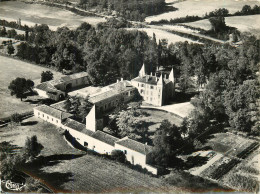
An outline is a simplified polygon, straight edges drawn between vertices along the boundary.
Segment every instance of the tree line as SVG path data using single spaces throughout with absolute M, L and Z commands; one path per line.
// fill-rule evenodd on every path
M 165 0 L 113 0 L 80 0 L 79 4 L 82 8 L 89 9 L 95 8 L 98 11 L 103 11 L 107 12 L 111 14 L 113 12 L 111 11 L 115 11 L 119 14 L 118 15 L 127 19 L 137 21 L 144 21 L 145 17 L 162 13 L 169 10 L 171 8 L 166 6 Z
M 182 23 L 193 22 L 205 19 L 208 19 L 212 17 L 223 17 L 234 16 L 253 15 L 260 14 L 260 6 L 256 5 L 253 7 L 252 7 L 249 5 L 244 5 L 241 10 L 236 12 L 232 14 L 230 14 L 228 9 L 224 8 L 220 8 L 208 13 L 207 13 L 203 16 L 190 16 L 188 15 L 185 17 L 176 18 L 168 20 L 164 19 L 157 21 L 151 21 L 150 23 L 151 25 L 162 24 L 173 24 Z

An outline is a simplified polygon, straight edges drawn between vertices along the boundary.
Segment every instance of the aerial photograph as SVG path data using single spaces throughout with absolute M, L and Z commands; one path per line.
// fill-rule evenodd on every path
M 260 193 L 260 0 L 0 0 L 0 173 L 0 193 L 146 193 Z

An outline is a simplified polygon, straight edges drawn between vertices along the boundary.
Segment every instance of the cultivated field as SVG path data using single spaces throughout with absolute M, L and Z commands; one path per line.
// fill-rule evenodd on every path
M 19 18 L 21 19 L 22 25 L 34 26 L 36 24 L 47 24 L 52 30 L 56 30 L 59 27 L 65 26 L 71 28 L 75 28 L 79 26 L 83 22 L 87 22 L 91 24 L 95 25 L 100 22 L 104 22 L 106 19 L 99 17 L 85 17 L 77 15 L 69 11 L 64 10 L 59 8 L 51 7 L 43 5 L 35 4 L 27 4 L 23 2 L 17 1 L 5 1 L 0 3 L 0 19 L 4 19 L 10 21 L 15 21 Z
M 217 181 L 220 183 L 242 191 L 253 191 L 256 186 L 257 180 L 259 180 L 259 170 L 256 169 L 259 167 L 259 145 L 256 141 L 246 138 L 230 133 L 218 133 L 211 136 L 204 145 L 204 147 L 207 147 L 208 151 L 204 152 L 198 152 L 198 157 L 207 158 L 210 154 L 210 159 L 205 163 L 200 166 L 190 169 L 190 172 L 195 175 L 198 175 L 204 178 Z M 206 152 L 206 156 L 202 155 Z
M 169 44 L 172 43 L 180 42 L 184 42 L 186 41 L 188 42 L 199 43 L 197 42 L 187 38 L 182 37 L 166 31 L 164 30 L 152 28 L 130 28 L 127 30 L 137 30 L 146 32 L 149 35 L 147 36 L 153 37 L 153 32 L 156 36 L 157 42 L 159 42 L 159 39 L 167 39 Z
M 120 164 L 97 156 L 82 154 L 84 153 L 69 146 L 56 127 L 37 118 L 33 117 L 24 121 L 22 126 L 7 127 L 1 128 L 1 142 L 4 141 L 12 142 L 13 145 L 23 146 L 27 136 L 37 135 L 39 141 L 44 147 L 39 161 L 25 168 L 26 172 L 44 181 L 48 186 L 56 191 L 78 191 L 91 192 L 140 191 L 165 191 L 169 190 L 176 192 L 176 188 L 168 186 L 163 180 L 145 175 Z
M 146 18 L 146 22 L 157 21 L 164 19 L 168 20 L 180 17 L 184 17 L 188 15 L 190 16 L 195 15 L 202 16 L 209 12 L 216 10 L 214 9 L 224 8 L 228 9 L 230 13 L 233 13 L 237 11 L 241 10 L 244 5 L 251 5 L 251 6 L 255 5 L 259 5 L 259 1 L 255 0 L 250 1 L 238 0 L 191 0 L 181 1 L 177 2 L 173 0 L 166 0 L 167 3 L 171 6 L 178 8 L 178 10 L 177 11 L 173 11 L 155 16 L 151 16 Z
M 237 28 L 239 31 L 244 32 L 249 32 L 257 36 L 258 37 L 260 37 L 260 26 L 258 25 L 260 22 L 260 15 L 251 15 L 249 16 L 238 16 L 226 17 L 225 20 L 227 25 L 233 27 Z M 206 30 L 210 30 L 211 29 L 211 25 L 207 18 L 206 20 L 195 21 L 197 22 L 184 23 L 187 25 L 192 27 L 199 28 Z
M 0 118 L 3 117 L 8 116 L 13 113 L 16 112 L 25 112 L 31 110 L 32 110 L 33 106 L 27 102 L 21 102 L 20 99 L 15 98 L 15 97 L 10 95 L 10 90 L 9 92 L 8 87 L 11 81 L 18 77 L 24 77 L 24 78 L 33 80 L 36 84 L 40 82 L 41 72 L 44 71 L 49 70 L 49 69 L 39 66 L 28 63 L 18 60 L 11 58 L 0 56 L 0 81 L 1 85 L 0 90 L 0 110 L 1 110 L 0 114 Z M 54 74 L 54 78 L 59 78 L 62 74 L 57 72 L 53 71 L 52 71 Z

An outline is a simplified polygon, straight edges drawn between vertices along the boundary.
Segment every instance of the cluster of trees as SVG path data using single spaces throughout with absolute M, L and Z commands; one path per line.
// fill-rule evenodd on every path
M 84 98 L 77 97 L 73 96 L 69 97 L 65 100 L 64 106 L 63 108 L 68 112 L 74 115 L 75 119 L 79 120 L 79 121 L 84 123 L 85 121 L 85 119 L 88 114 L 93 106 L 93 104 L 89 102 L 88 97 Z
M 42 144 L 38 142 L 37 138 L 38 137 L 34 135 L 26 140 L 25 145 L 21 150 L 20 152 L 14 152 L 15 149 L 17 149 L 16 147 L 7 142 L 2 142 L 0 145 L 0 150 L 1 156 L 0 160 L 1 164 L 1 178 L 8 179 L 12 179 L 26 162 L 33 161 L 40 153 L 43 148 Z
M 20 44 L 17 48 L 17 56 L 22 59 L 26 59 L 33 62 L 53 67 L 60 71 L 64 69 L 73 71 L 74 72 L 86 71 L 90 74 L 90 78 L 93 84 L 98 85 L 106 85 L 114 82 L 121 77 L 128 79 L 135 78 L 144 62 L 147 66 L 148 73 L 156 69 L 163 59 L 167 45 L 167 41 L 160 41 L 159 46 L 156 42 L 156 36 L 151 40 L 145 32 L 135 31 L 128 31 L 120 28 L 118 29 L 113 26 L 115 22 L 114 21 L 112 27 L 106 23 L 102 24 L 95 28 L 85 22 L 75 30 L 70 30 L 66 27 L 60 28 L 54 32 L 49 29 L 47 25 L 43 25 L 35 26 L 27 41 Z
M 209 129 L 210 127 L 219 125 L 220 126 L 229 127 L 233 130 L 246 132 L 249 134 L 259 135 L 259 104 L 258 100 L 260 95 L 258 75 L 260 58 L 258 50 L 260 49 L 260 41 L 254 37 L 244 37 L 242 45 L 238 48 L 231 47 L 227 45 L 223 47 L 213 46 L 204 51 L 209 52 L 213 59 L 209 69 L 211 71 L 207 82 L 206 89 L 197 96 L 192 102 L 196 108 L 195 109 L 185 123 L 186 132 L 190 137 L 194 137 L 199 134 Z
M 252 7 L 248 5 L 244 5 L 241 10 L 242 11 L 238 11 L 232 14 L 230 14 L 228 10 L 225 8 L 221 8 L 217 9 L 214 11 L 207 13 L 203 16 L 202 17 L 198 16 L 189 16 L 178 18 L 168 20 L 164 19 L 157 21 L 153 21 L 150 23 L 151 25 L 160 24 L 173 24 L 180 23 L 193 22 L 198 21 L 204 19 L 208 19 L 212 17 L 221 17 L 236 16 L 247 15 L 251 15 L 260 14 L 260 6 L 256 5 L 252 8 Z
M 34 83 L 33 81 L 29 79 L 21 78 L 18 77 L 9 84 L 8 88 L 10 91 L 12 96 L 15 95 L 16 97 L 21 99 L 22 102 L 22 99 L 26 96 L 25 93 L 28 92 L 32 92 L 32 89 L 34 85 Z
M 9 22 L 5 20 L 0 20 L 0 26 L 2 26 L 1 30 L 0 31 L 0 36 L 4 37 L 13 38 L 17 40 L 19 40 L 23 41 L 28 39 L 29 33 L 32 29 L 26 25 L 23 26 L 18 24 L 15 22 Z M 14 29 L 17 29 L 25 31 L 25 33 L 23 34 L 18 34 L 16 30 Z M 6 30 L 6 26 L 7 27 L 13 28 L 9 30 Z
M 86 9 L 93 8 L 94 8 L 99 11 L 106 11 L 110 12 L 115 11 L 121 16 L 127 19 L 138 21 L 144 21 L 145 17 L 147 16 L 159 14 L 164 12 L 168 10 L 170 8 L 166 6 L 165 0 L 144 0 L 146 1 L 140 0 L 112 0 L 114 1 L 106 0 L 81 0 L 79 4 L 82 7 Z

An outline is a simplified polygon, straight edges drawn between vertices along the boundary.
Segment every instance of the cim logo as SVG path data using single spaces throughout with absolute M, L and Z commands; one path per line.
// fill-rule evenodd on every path
M 16 183 L 11 181 L 12 180 L 2 180 L 0 179 L 1 186 L 0 189 L 0 193 L 1 193 L 5 191 L 15 191 L 22 192 L 25 186 L 25 184 Z

